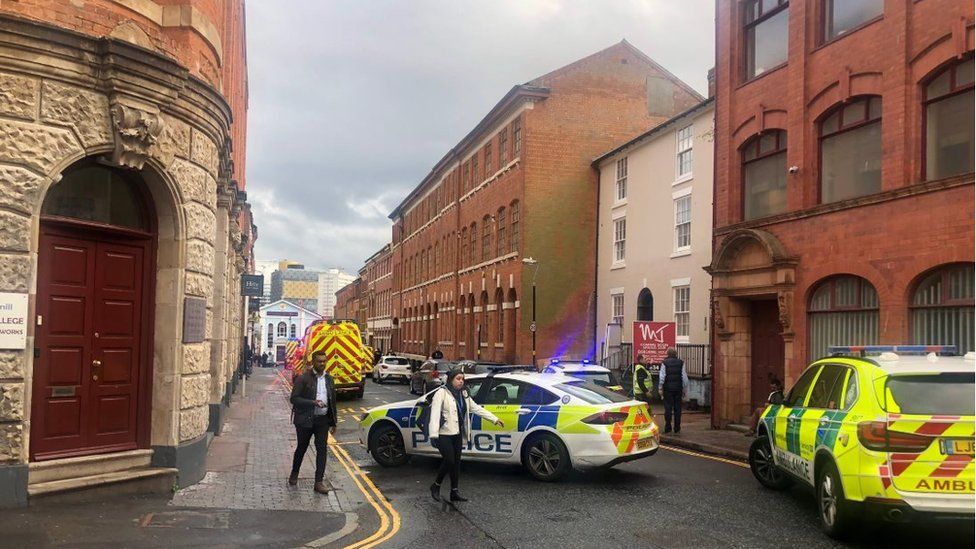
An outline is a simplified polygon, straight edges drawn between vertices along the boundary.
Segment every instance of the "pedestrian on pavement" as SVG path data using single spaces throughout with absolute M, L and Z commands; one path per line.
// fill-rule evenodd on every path
M 450 502 L 463 502 L 468 500 L 459 494 L 458 487 L 462 446 L 471 442 L 471 413 L 476 414 L 498 426 L 504 427 L 504 423 L 494 415 L 473 401 L 464 385 L 464 375 L 461 370 L 454 369 L 449 372 L 446 383 L 434 393 L 431 403 L 430 420 L 428 431 L 432 445 L 439 450 L 443 459 L 435 481 L 429 488 L 434 501 L 440 501 L 441 484 L 445 476 L 449 475 L 451 481 Z
M 443 354 L 440 350 L 439 348 L 435 348 L 435 349 L 432 354 L 431 352 L 430 358 L 436 360 L 444 359 L 443 358 Z
M 325 369 L 327 358 L 326 352 L 322 350 L 314 353 L 312 357 L 312 366 L 295 378 L 290 400 L 293 406 L 293 421 L 296 428 L 298 444 L 294 454 L 292 468 L 288 483 L 293 486 L 297 484 L 300 468 L 311 439 L 314 437 L 316 454 L 316 465 L 314 491 L 324 495 L 329 491 L 324 482 L 328 438 L 329 434 L 335 435 L 337 422 L 336 401 L 336 393 L 333 379 Z
M 645 401 L 650 407 L 651 401 L 651 397 L 653 390 L 653 383 L 643 355 L 638 355 L 636 363 L 634 364 L 633 377 L 633 390 L 635 399 Z
M 660 371 L 659 390 L 661 396 L 664 401 L 665 415 L 665 424 L 664 433 L 672 433 L 672 416 L 674 420 L 674 433 L 679 435 L 681 428 L 681 414 L 682 400 L 686 397 L 689 383 L 683 360 L 677 357 L 677 351 L 674 347 L 667 349 L 667 356 L 661 365 Z
M 754 411 L 750 419 L 750 428 L 746 435 L 747 436 L 755 435 L 761 415 L 769 404 L 782 404 L 784 399 L 783 386 L 782 382 L 778 379 L 774 377 L 770 381 L 770 388 L 771 392 L 767 400 L 767 404 L 757 407 Z

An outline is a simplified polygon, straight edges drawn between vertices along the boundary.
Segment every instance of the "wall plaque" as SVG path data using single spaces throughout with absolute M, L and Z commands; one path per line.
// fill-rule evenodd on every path
M 199 343 L 205 341 L 206 315 L 206 299 L 195 297 L 185 297 L 184 302 L 183 335 L 182 343 Z
M 21 293 L 0 293 L 0 349 L 25 349 L 28 324 L 28 295 Z

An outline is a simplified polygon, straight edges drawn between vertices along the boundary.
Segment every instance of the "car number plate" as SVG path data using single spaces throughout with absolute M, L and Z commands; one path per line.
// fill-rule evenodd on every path
M 941 446 L 942 446 L 943 454 L 948 455 L 967 455 L 974 456 L 974 441 L 970 440 L 943 440 Z
M 646 438 L 638 441 L 637 440 L 636 447 L 637 450 L 645 450 L 650 448 L 652 444 L 653 440 L 650 438 Z

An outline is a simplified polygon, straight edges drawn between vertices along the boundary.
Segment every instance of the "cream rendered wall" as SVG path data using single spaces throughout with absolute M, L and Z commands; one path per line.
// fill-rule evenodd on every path
M 653 321 L 673 321 L 673 281 L 688 281 L 691 287 L 689 337 L 677 339 L 679 343 L 707 344 L 708 338 L 710 276 L 702 268 L 711 262 L 712 200 L 713 192 L 713 106 L 708 107 L 672 123 L 660 133 L 603 161 L 600 165 L 598 248 L 596 355 L 600 354 L 612 313 L 612 293 L 622 291 L 624 296 L 623 342 L 632 342 L 632 322 L 636 320 L 638 294 L 646 286 L 653 294 Z M 681 254 L 675 253 L 674 196 L 689 191 L 692 197 L 691 250 Z M 677 179 L 677 131 L 693 123 L 693 170 L 690 178 Z M 626 217 L 626 256 L 623 263 L 614 264 L 614 220 L 621 215 Z M 616 200 L 616 161 L 626 156 L 628 160 L 627 198 L 621 201 Z

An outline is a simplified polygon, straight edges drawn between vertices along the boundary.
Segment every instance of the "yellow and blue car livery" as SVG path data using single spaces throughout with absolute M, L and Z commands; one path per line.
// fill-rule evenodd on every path
M 537 479 L 545 481 L 558 480 L 572 468 L 581 469 L 604 467 L 653 455 L 659 447 L 659 431 L 646 404 L 629 399 L 591 382 L 556 373 L 508 372 L 493 374 L 468 376 L 466 382 L 472 398 L 504 422 L 503 428 L 476 417 L 472 418 L 471 439 L 461 456 L 466 459 L 520 463 Z M 360 440 L 379 464 L 386 466 L 403 465 L 410 455 L 440 455 L 416 424 L 426 396 L 371 409 L 362 416 L 360 424 Z
M 879 357 L 834 356 L 815 361 L 800 377 L 782 402 L 769 405 L 761 416 L 757 439 L 750 448 L 749 460 L 754 475 L 765 486 L 780 490 L 797 481 L 815 488 L 822 527 L 830 536 L 841 537 L 863 511 L 891 521 L 907 520 L 920 513 L 974 519 L 974 437 L 976 433 L 974 410 L 974 370 L 976 355 L 937 356 L 946 346 L 876 346 L 838 348 L 843 352 L 879 352 Z M 910 356 L 902 353 L 932 351 L 927 356 Z

